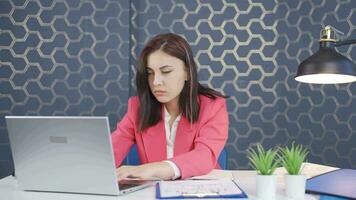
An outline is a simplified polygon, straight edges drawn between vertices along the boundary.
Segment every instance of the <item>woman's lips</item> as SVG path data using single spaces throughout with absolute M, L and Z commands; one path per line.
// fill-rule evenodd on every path
M 154 91 L 154 94 L 158 96 L 162 96 L 166 94 L 166 92 L 161 90 L 158 90 Z

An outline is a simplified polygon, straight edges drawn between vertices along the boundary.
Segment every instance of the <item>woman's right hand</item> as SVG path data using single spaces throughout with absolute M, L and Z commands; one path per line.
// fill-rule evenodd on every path
M 173 178 L 174 176 L 174 171 L 170 165 L 168 163 L 164 162 L 154 162 L 156 163 L 151 163 L 135 166 L 130 166 L 126 165 L 119 167 L 116 171 L 117 177 L 119 181 L 125 179 L 149 180 L 169 180 Z

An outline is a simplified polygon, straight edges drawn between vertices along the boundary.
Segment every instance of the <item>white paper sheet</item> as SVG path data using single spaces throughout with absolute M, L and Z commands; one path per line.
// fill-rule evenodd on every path
M 223 179 L 225 180 L 193 180 L 171 181 L 160 181 L 160 192 L 162 197 L 168 197 L 191 196 L 195 196 L 199 197 L 215 195 L 221 196 L 226 195 L 235 195 L 242 194 L 242 191 L 238 187 L 233 180 Z
M 213 169 L 211 172 L 205 175 L 191 177 L 190 179 L 201 180 L 205 180 L 222 179 L 230 179 L 228 180 L 234 179 L 233 172 L 232 170 L 227 170 Z

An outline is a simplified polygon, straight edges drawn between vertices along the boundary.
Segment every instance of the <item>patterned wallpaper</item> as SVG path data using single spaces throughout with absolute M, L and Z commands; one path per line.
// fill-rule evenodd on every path
M 132 17 L 133 58 L 137 58 L 139 52 L 150 37 L 156 34 L 164 32 L 174 32 L 183 35 L 191 44 L 195 53 L 195 58 L 200 68 L 199 73 L 201 82 L 223 92 L 229 96 L 228 105 L 230 124 L 229 139 L 227 146 L 229 157 L 229 168 L 234 169 L 249 168 L 246 156 L 246 149 L 260 142 L 267 148 L 282 144 L 290 144 L 294 141 L 304 145 L 310 150 L 308 161 L 340 167 L 356 167 L 356 83 L 339 85 L 318 85 L 300 84 L 294 80 L 298 64 L 307 57 L 318 50 L 319 33 L 323 25 L 331 25 L 343 32 L 345 37 L 356 38 L 356 3 L 349 1 L 261 1 L 224 1 L 211 0 L 209 1 L 162 1 L 133 1 L 132 8 L 134 13 Z M 338 48 L 339 52 L 356 61 L 356 46 Z
M 176 1 L 170 0 L 57 0 L 53 1 L 39 0 L 8 1 L 0 0 L 0 177 L 9 174 L 13 169 L 4 116 L 10 115 L 109 115 L 112 129 L 125 112 L 129 96 L 135 95 L 134 80 L 134 65 L 138 54 L 147 40 L 158 33 L 171 32 L 180 34 L 186 38 L 192 46 L 199 69 L 199 78 L 201 82 L 230 96 L 228 106 L 230 123 L 228 148 L 230 169 L 247 169 L 246 149 L 261 142 L 266 148 L 281 144 L 289 144 L 293 141 L 304 145 L 310 149 L 309 161 L 334 166 L 356 168 L 356 83 L 337 85 L 315 85 L 298 83 L 293 79 L 299 63 L 318 49 L 319 34 L 323 25 L 331 25 L 343 32 L 345 38 L 356 38 L 356 4 L 350 0 L 304 0 L 300 1 L 262 0 L 235 1 L 227 0 Z M 337 48 L 341 53 L 351 59 L 356 60 L 356 45 Z
M 8 1 L 0 0 L 0 137 L 0 177 L 10 173 L 13 168 L 4 115 L 61 115 L 76 116 L 80 115 L 99 116 L 109 116 L 111 128 L 114 129 L 117 121 L 123 116 L 127 109 L 127 102 L 130 88 L 129 51 L 130 39 L 129 1 L 79 0 L 57 1 L 40 0 Z

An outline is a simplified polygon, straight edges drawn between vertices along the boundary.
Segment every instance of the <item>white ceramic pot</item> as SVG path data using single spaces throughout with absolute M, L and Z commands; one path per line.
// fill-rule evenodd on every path
M 259 175 L 258 173 L 256 183 L 257 198 L 262 200 L 275 200 L 276 198 L 276 175 Z
M 287 197 L 294 200 L 304 200 L 305 196 L 306 178 L 304 175 L 291 175 L 287 174 L 284 176 L 285 182 L 285 192 Z

